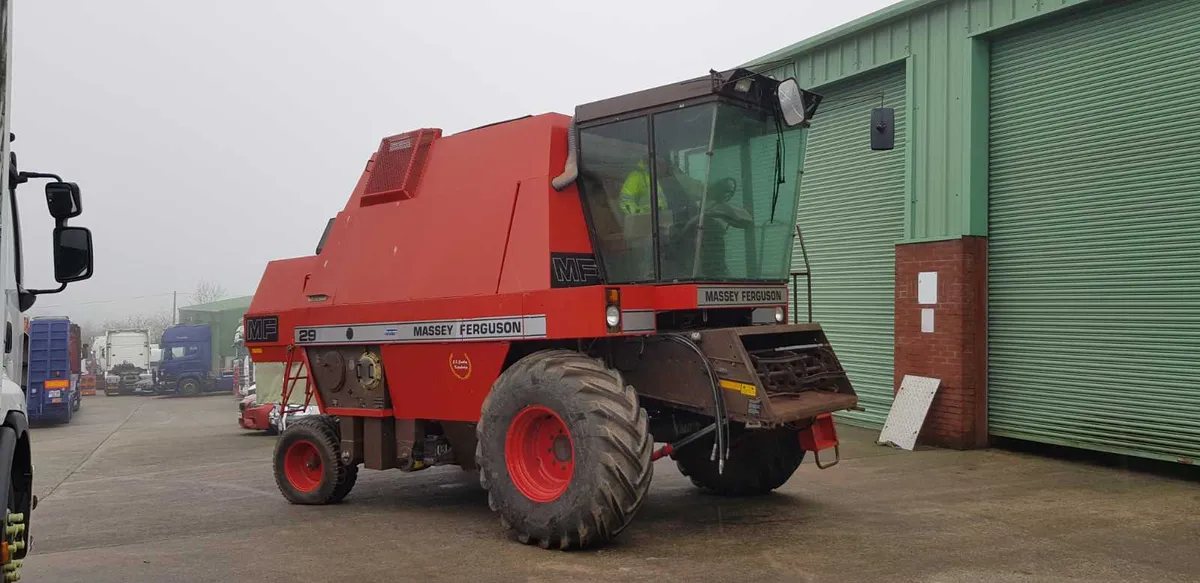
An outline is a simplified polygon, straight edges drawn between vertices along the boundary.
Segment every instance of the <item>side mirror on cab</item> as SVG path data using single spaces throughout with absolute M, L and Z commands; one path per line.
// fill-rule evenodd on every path
M 89 229 L 82 227 L 71 227 L 65 226 L 56 228 L 53 233 L 54 251 L 54 268 L 56 281 L 61 284 L 65 284 L 88 279 L 93 275 L 93 258 L 92 237 Z
M 870 142 L 872 150 L 879 151 L 891 150 L 894 148 L 895 126 L 895 113 L 893 108 L 881 108 L 872 109 Z
M 777 85 L 776 94 L 778 103 L 784 124 L 789 127 L 806 126 L 810 123 L 822 99 L 820 95 L 801 89 L 794 78 L 786 78 Z
M 72 182 L 55 181 L 46 184 L 45 191 L 49 211 L 52 217 L 59 221 L 79 216 L 82 212 L 81 194 L 79 186 Z

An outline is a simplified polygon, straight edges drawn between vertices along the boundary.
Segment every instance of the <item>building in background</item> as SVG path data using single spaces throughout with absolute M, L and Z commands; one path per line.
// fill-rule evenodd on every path
M 218 356 L 221 369 L 231 369 L 236 352 L 233 340 L 237 329 L 242 323 L 242 319 L 249 307 L 252 296 L 243 296 L 202 304 L 178 308 L 179 324 L 209 324 L 212 332 L 212 353 Z
M 926 422 L 923 441 L 955 447 L 980 447 L 997 436 L 1189 463 L 1200 460 L 1200 135 L 1187 120 L 1200 99 L 1200 12 L 1193 3 L 1170 0 L 1099 1 L 908 0 L 751 62 L 751 67 L 779 78 L 790 76 L 824 96 L 809 137 L 798 218 L 812 264 L 815 319 L 824 325 L 868 411 L 845 415 L 853 423 L 880 425 L 900 379 L 909 374 L 937 377 L 944 381 Z M 896 150 L 872 153 L 866 146 L 872 108 L 896 108 Z M 936 272 L 936 297 L 919 297 L 918 277 Z

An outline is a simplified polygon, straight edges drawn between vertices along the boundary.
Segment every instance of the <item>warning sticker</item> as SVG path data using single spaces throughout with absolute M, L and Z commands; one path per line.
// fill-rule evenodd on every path
M 726 379 L 720 379 L 719 384 L 722 388 L 741 393 L 749 397 L 755 397 L 757 394 L 757 389 L 755 385 Z

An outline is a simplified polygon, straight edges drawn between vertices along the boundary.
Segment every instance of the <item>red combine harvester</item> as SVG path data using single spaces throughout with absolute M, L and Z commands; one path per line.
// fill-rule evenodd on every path
M 580 106 L 573 119 L 556 113 L 526 117 L 447 136 L 433 128 L 384 138 L 342 211 L 328 222 L 314 255 L 269 262 L 245 320 L 245 341 L 255 362 L 285 362 L 284 402 L 301 377 L 324 415 L 296 421 L 281 434 L 274 457 L 275 480 L 286 499 L 302 505 L 342 501 L 354 485 L 359 467 L 413 471 L 447 463 L 478 470 L 492 507 L 520 541 L 565 549 L 601 544 L 624 530 L 646 497 L 654 460 L 670 455 L 697 486 L 724 495 L 764 494 L 786 483 L 806 453 L 837 446 L 831 412 L 855 408 L 858 399 L 819 324 L 787 324 L 787 295 L 799 177 L 807 127 L 821 97 L 780 81 L 739 69 Z

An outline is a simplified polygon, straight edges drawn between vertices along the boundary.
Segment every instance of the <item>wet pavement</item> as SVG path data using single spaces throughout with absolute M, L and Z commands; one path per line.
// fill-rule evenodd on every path
M 778 493 L 755 499 L 724 499 L 700 493 L 666 459 L 657 463 L 650 495 L 637 518 L 615 543 L 600 550 L 565 553 L 520 545 L 503 533 L 473 475 L 451 467 L 410 474 L 365 471 L 343 505 L 323 507 L 290 506 L 277 492 L 269 465 L 275 437 L 241 430 L 236 423 L 237 400 L 227 394 L 197 398 L 107 397 L 88 397 L 71 425 L 33 428 L 37 489 L 43 500 L 33 517 L 34 547 L 23 571 L 23 581 L 100 583 L 344 581 L 770 581 L 933 582 L 1200 581 L 1200 482 L 1193 475 L 1133 471 L 1004 450 L 963 452 L 933 449 L 905 452 L 872 444 L 873 432 L 842 426 L 842 463 L 822 472 L 808 461 Z

